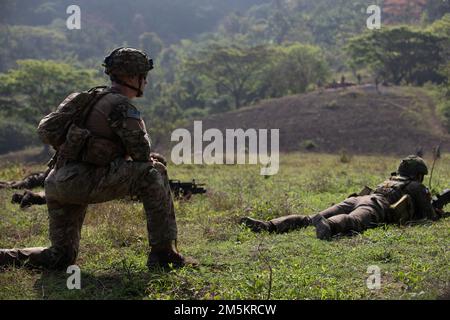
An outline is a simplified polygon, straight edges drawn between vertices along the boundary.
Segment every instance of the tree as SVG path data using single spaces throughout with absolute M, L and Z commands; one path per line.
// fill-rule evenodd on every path
M 408 27 L 402 26 L 393 28 L 384 28 L 375 32 L 368 32 L 362 35 L 351 39 L 347 49 L 351 57 L 353 67 L 364 66 L 369 66 L 373 69 L 375 73 L 382 75 L 384 79 L 398 85 L 404 81 L 408 84 L 414 84 L 421 85 L 428 81 L 439 83 L 444 82 L 444 77 L 439 73 L 439 69 L 445 60 L 444 47 L 444 43 L 447 38 L 424 31 L 415 30 Z
M 434 23 L 429 26 L 428 30 L 439 35 L 444 36 L 448 38 L 450 38 L 450 13 L 445 14 L 440 20 L 435 21 Z
M 450 12 L 450 1 L 446 0 L 428 0 L 427 4 L 426 5 L 426 10 L 428 21 L 434 21 L 441 18 L 441 17 Z
M 288 10 L 284 6 L 281 0 L 275 0 L 274 5 L 276 9 L 273 14 L 269 18 L 269 25 L 268 25 L 270 32 L 271 36 L 274 40 L 276 44 L 280 45 L 285 39 L 291 28 L 291 23 L 289 20 L 289 14 Z
M 228 36 L 232 37 L 237 34 L 244 34 L 248 33 L 251 26 L 251 24 L 248 18 L 243 16 L 236 12 L 234 12 L 224 18 L 222 22 L 220 27 L 221 31 L 222 32 Z
M 284 47 L 276 47 L 275 50 L 276 61 L 271 69 L 267 74 L 267 82 L 270 83 L 270 97 L 276 97 L 299 93 L 303 93 L 307 90 L 309 86 L 314 85 L 318 82 L 325 82 L 329 72 L 327 64 L 320 48 L 315 46 L 301 44 L 297 43 Z
M 448 62 L 450 59 L 450 13 L 449 13 L 445 15 L 439 20 L 437 20 L 427 28 L 427 32 L 428 31 L 434 34 L 447 39 L 446 41 L 443 41 L 443 46 L 444 44 L 446 58 L 445 58 Z
M 162 41 L 156 33 L 152 32 L 143 32 L 139 37 L 140 48 L 144 50 L 146 52 L 152 57 L 157 57 L 161 52 L 164 47 L 164 45 Z
M 27 59 L 32 57 L 38 59 L 60 59 L 66 57 L 70 44 L 64 34 L 58 31 L 52 29 L 41 27 L 17 26 L 0 25 L 0 55 L 3 59 L 0 59 L 0 72 L 4 71 L 14 66 L 16 60 Z
M 93 86 L 95 82 L 94 77 L 95 71 L 87 69 L 82 69 L 76 68 L 70 65 L 49 60 L 18 60 L 16 69 L 12 69 L 7 72 L 0 75 L 0 83 L 1 109 L 7 116 L 16 115 L 20 115 L 22 119 L 31 124 L 36 124 L 40 118 L 49 113 L 70 93 L 79 90 L 86 90 Z
M 208 50 L 204 51 L 198 59 L 188 62 L 188 67 L 191 71 L 204 77 L 207 81 L 212 81 L 217 90 L 229 94 L 233 97 L 235 108 L 238 109 L 251 101 L 256 91 L 258 91 L 258 85 L 262 75 L 270 62 L 271 50 L 264 46 L 250 47 L 250 48 L 234 45 L 228 47 L 217 45 L 211 45 Z
M 31 145 L 37 142 L 36 127 L 17 118 L 10 118 L 4 119 L 0 117 L 0 154 L 22 149 L 27 146 Z
M 424 7 L 427 3 L 427 0 L 384 0 L 383 11 L 387 16 L 386 21 L 393 23 L 412 23 L 420 21 L 421 16 L 424 11 Z

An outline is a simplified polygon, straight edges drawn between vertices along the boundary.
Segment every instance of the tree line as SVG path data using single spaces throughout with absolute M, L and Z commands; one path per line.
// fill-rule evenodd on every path
M 433 82 L 440 98 L 439 110 L 444 120 L 450 123 L 450 108 L 448 101 L 450 14 L 442 17 L 435 12 L 431 19 L 438 19 L 420 28 L 405 25 L 385 26 L 380 30 L 363 32 L 366 15 L 355 16 L 355 8 L 363 8 L 367 1 L 343 1 L 338 7 L 329 0 L 299 1 L 260 1 L 243 14 L 235 11 L 222 19 L 215 32 L 203 33 L 192 39 L 186 39 L 170 44 L 169 40 L 155 32 L 144 31 L 135 35 L 136 46 L 146 50 L 154 57 L 156 67 L 150 74 L 149 84 L 145 97 L 138 102 L 149 124 L 150 132 L 156 145 L 171 130 L 185 121 L 215 113 L 238 109 L 265 99 L 306 92 L 324 84 L 332 78 L 333 73 L 349 70 L 354 73 L 363 72 L 370 78 L 398 85 L 422 85 Z M 36 143 L 34 129 L 40 117 L 54 108 L 72 91 L 85 90 L 92 86 L 108 83 L 100 65 L 106 48 L 113 48 L 116 40 L 111 39 L 108 28 L 79 33 L 68 33 L 64 28 L 64 22 L 57 19 L 49 26 L 0 25 L 0 114 L 0 153 Z M 391 1 L 390 14 L 395 19 L 403 19 L 399 10 L 393 10 L 396 1 Z M 423 11 L 430 16 L 431 11 Z M 418 1 L 417 5 L 426 5 Z

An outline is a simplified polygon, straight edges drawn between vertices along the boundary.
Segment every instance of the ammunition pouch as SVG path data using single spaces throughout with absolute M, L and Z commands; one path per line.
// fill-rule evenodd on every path
M 406 194 L 401 197 L 396 203 L 390 205 L 389 209 L 387 213 L 387 218 L 388 222 L 393 223 L 397 223 L 401 225 L 405 224 L 409 221 L 413 220 L 414 214 L 414 205 L 410 196 Z
M 104 138 L 93 136 L 88 129 L 83 129 L 74 124 L 72 124 L 69 129 L 66 138 L 66 140 L 59 150 L 58 155 L 57 167 L 61 167 L 66 163 L 76 161 L 84 162 L 98 166 L 107 166 L 116 158 L 124 154 L 122 148 L 112 141 Z
M 124 155 L 123 149 L 111 140 L 99 137 L 91 136 L 88 140 L 86 144 L 85 149 L 82 155 L 81 161 L 96 165 L 97 166 L 106 166 L 110 164 L 113 160 L 120 156 Z
M 74 124 L 72 124 L 69 128 L 66 136 L 66 140 L 61 146 L 58 151 L 58 162 L 60 163 L 63 161 L 76 161 L 78 160 L 88 138 L 91 135 L 89 130 L 81 128 Z

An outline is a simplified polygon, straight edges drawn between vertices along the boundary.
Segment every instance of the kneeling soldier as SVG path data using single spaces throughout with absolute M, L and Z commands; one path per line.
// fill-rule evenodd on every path
M 94 88 L 87 93 L 73 94 L 66 98 L 54 113 L 50 114 L 41 121 L 39 132 L 44 141 L 56 141 L 55 136 L 63 137 L 62 143 L 50 143 L 58 150 L 55 164 L 45 180 L 45 191 L 49 217 L 49 231 L 51 246 L 47 248 L 5 249 L 0 250 L 0 265 L 19 265 L 26 263 L 31 266 L 37 266 L 52 269 L 64 269 L 70 265 L 75 264 L 78 254 L 81 231 L 88 204 L 99 203 L 129 196 L 137 196 L 143 203 L 146 216 L 149 241 L 151 248 L 147 263 L 149 267 L 169 265 L 182 266 L 186 264 L 186 259 L 176 249 L 177 227 L 173 203 L 165 165 L 151 156 L 151 146 L 144 122 L 135 106 L 131 103 L 131 99 L 142 96 L 148 72 L 153 68 L 153 62 L 144 52 L 130 48 L 117 48 L 104 61 L 105 73 L 110 76 L 112 86 L 104 89 Z M 81 110 L 89 109 L 82 120 L 80 113 L 74 114 L 67 131 L 62 136 L 60 121 L 77 108 Z M 79 105 L 89 101 L 90 108 Z M 91 95 L 97 97 L 93 100 L 88 99 Z

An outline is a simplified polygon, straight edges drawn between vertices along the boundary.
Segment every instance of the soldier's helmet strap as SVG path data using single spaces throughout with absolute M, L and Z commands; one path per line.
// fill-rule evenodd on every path
M 142 77 L 140 77 L 139 82 L 139 88 L 131 85 L 115 76 L 112 76 L 112 80 L 117 83 L 121 85 L 125 86 L 137 92 L 137 96 L 142 96 L 143 94 L 142 90 L 140 88 L 142 84 Z

